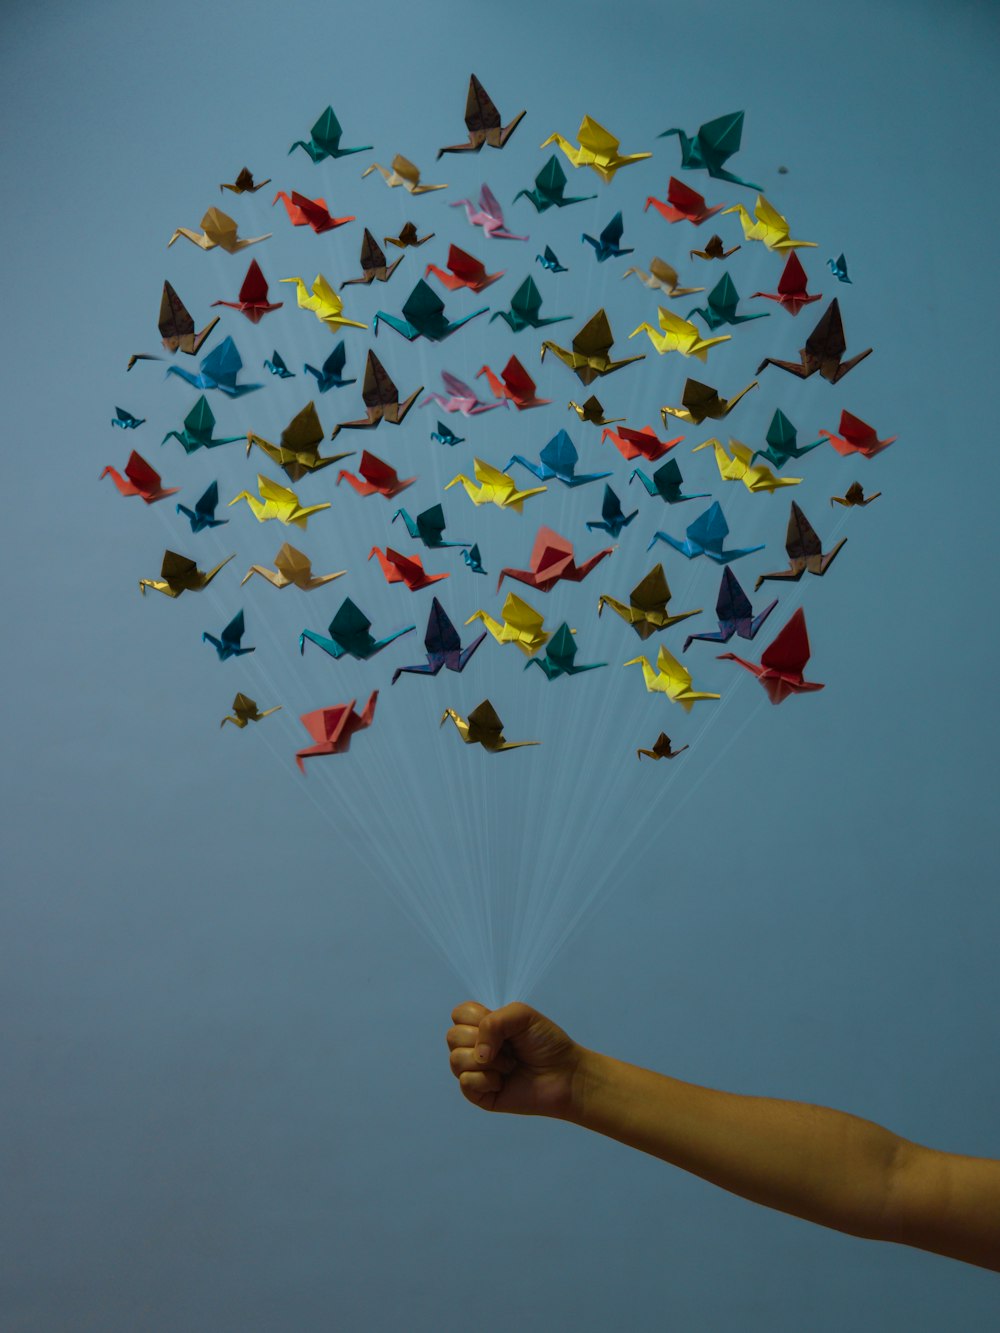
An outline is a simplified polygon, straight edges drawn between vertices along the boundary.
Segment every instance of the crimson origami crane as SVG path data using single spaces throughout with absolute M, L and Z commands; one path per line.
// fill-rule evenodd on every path
M 799 608 L 765 651 L 759 664 L 748 661 L 732 653 L 719 655 L 720 660 L 733 660 L 755 675 L 767 691 L 772 704 L 779 704 L 791 694 L 815 691 L 824 688 L 824 684 L 805 681 L 802 674 L 810 656 L 810 646 L 803 609 Z
M 318 197 L 313 199 L 293 191 L 290 197 L 282 190 L 276 194 L 273 204 L 280 199 L 284 204 L 289 218 L 293 226 L 309 226 L 316 234 L 323 234 L 356 219 L 354 215 L 342 217 L 333 217 L 324 199 Z
M 512 355 L 501 373 L 502 379 L 498 378 L 486 364 L 477 373 L 477 379 L 484 374 L 495 397 L 502 401 L 510 401 L 520 411 L 549 404 L 552 400 L 542 399 L 537 396 L 535 383 L 516 356 Z
M 430 575 L 424 570 L 420 556 L 416 555 L 408 557 L 389 547 L 384 550 L 376 546 L 371 549 L 368 560 L 375 555 L 388 583 L 403 583 L 411 591 L 417 591 L 450 576 L 446 573 Z
M 268 284 L 255 258 L 250 264 L 240 289 L 238 300 L 234 302 L 221 300 L 213 302 L 213 306 L 225 306 L 240 311 L 254 324 L 259 323 L 265 314 L 280 308 L 284 302 L 270 303 L 268 299 Z
M 645 212 L 652 205 L 667 222 L 674 223 L 688 221 L 695 225 L 700 225 L 723 208 L 722 204 L 708 208 L 703 196 L 671 175 L 668 183 L 667 198 L 665 202 L 648 196 L 644 208 Z
M 114 468 L 110 466 L 104 467 L 99 479 L 109 474 L 120 493 L 125 497 L 139 496 L 147 504 L 151 504 L 177 493 L 180 488 L 163 488 L 160 475 L 133 449 L 126 464 L 124 477 Z
M 606 557 L 612 553 L 614 548 L 605 548 L 578 566 L 575 562 L 572 543 L 547 527 L 541 526 L 538 531 L 532 550 L 529 570 L 502 568 L 496 585 L 498 591 L 505 577 L 510 577 L 541 591 L 548 591 L 561 580 L 580 582 Z
M 416 476 L 401 480 L 393 467 L 367 451 L 363 451 L 359 467 L 360 478 L 345 470 L 338 472 L 337 484 L 346 479 L 353 488 L 362 496 L 380 494 L 385 498 L 391 498 L 414 482 Z
M 316 743 L 296 752 L 296 762 L 301 772 L 305 773 L 304 758 L 344 753 L 349 749 L 351 737 L 358 731 L 367 728 L 373 721 L 378 693 L 375 689 L 371 694 L 362 713 L 356 711 L 356 698 L 347 703 L 320 709 L 300 716 L 300 720 Z

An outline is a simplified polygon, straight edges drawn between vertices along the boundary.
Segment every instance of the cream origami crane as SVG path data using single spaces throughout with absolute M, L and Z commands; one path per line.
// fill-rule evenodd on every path
M 477 505 L 493 503 L 502 508 L 510 508 L 521 514 L 524 500 L 545 491 L 548 487 L 542 486 L 519 491 L 515 482 L 510 476 L 475 457 L 474 462 L 475 482 L 463 474 L 458 475 L 444 487 L 445 491 L 461 481 L 470 499 Z
M 346 574 L 346 570 L 319 576 L 313 574 L 309 557 L 288 543 L 283 543 L 274 559 L 275 570 L 255 563 L 240 582 L 242 587 L 254 574 L 258 574 L 279 590 L 292 584 L 304 591 L 311 591 L 332 581 Z
M 777 477 L 770 468 L 763 464 L 753 465 L 753 451 L 737 440 L 730 438 L 729 445 L 732 455 L 727 454 L 726 449 L 718 439 L 712 438 L 695 447 L 694 452 L 713 446 L 720 477 L 725 481 L 742 481 L 750 492 L 772 492 L 780 487 L 800 484 L 803 478 Z
M 258 521 L 262 522 L 274 519 L 286 525 L 291 524 L 306 529 L 309 516 L 331 507 L 330 502 L 307 507 L 301 506 L 298 498 L 292 490 L 279 485 L 258 473 L 259 499 L 245 490 L 229 502 L 229 507 L 245 499 Z
M 815 248 L 817 243 L 791 239 L 789 235 L 789 225 L 785 217 L 778 212 L 763 195 L 758 194 L 754 211 L 757 222 L 753 221 L 744 205 L 736 204 L 722 211 L 726 213 L 736 212 L 739 216 L 746 240 L 759 240 L 768 248 L 781 254 L 785 254 L 795 249 L 804 247 Z
M 657 672 L 653 669 L 647 658 L 641 654 L 623 665 L 641 664 L 647 691 L 665 693 L 669 699 L 680 704 L 688 713 L 696 701 L 720 699 L 720 694 L 694 691 L 691 687 L 692 679 L 690 672 L 684 667 L 661 644 L 657 658 Z
M 368 328 L 367 324 L 347 319 L 343 314 L 343 302 L 324 275 L 320 272 L 313 282 L 311 296 L 301 277 L 282 278 L 280 282 L 294 282 L 297 287 L 297 303 L 300 308 L 312 311 L 332 332 L 341 327 Z
M 705 363 L 709 348 L 731 339 L 731 334 L 703 340 L 697 326 L 675 314 L 664 306 L 658 306 L 659 333 L 648 321 L 641 324 L 629 335 L 630 339 L 645 330 L 659 355 L 678 350 L 684 357 L 693 356 Z
M 653 156 L 650 151 L 624 156 L 618 153 L 620 141 L 589 116 L 584 116 L 578 132 L 579 147 L 575 146 L 560 134 L 554 133 L 542 143 L 541 148 L 556 143 L 574 167 L 589 166 L 606 182 L 610 183 L 618 169 Z
M 502 623 L 496 620 L 483 610 L 478 610 L 464 624 L 470 624 L 477 620 L 481 622 L 499 644 L 514 643 L 528 657 L 533 656 L 552 636 L 543 627 L 545 618 L 514 593 L 508 593 L 501 611 Z
M 375 162 L 362 173 L 362 179 L 377 170 L 390 188 L 402 187 L 413 195 L 448 188 L 446 184 L 425 185 L 420 183 L 420 170 L 417 166 L 400 154 L 396 154 L 392 160 L 392 169 L 388 170 Z
M 622 274 L 623 279 L 635 274 L 648 289 L 661 291 L 670 298 L 676 298 L 705 291 L 705 287 L 682 287 L 678 285 L 678 273 L 672 266 L 659 257 L 654 257 L 650 262 L 650 269 L 648 273 L 640 267 L 630 267 Z
M 176 229 L 168 243 L 168 249 L 181 235 L 206 251 L 219 247 L 230 253 L 234 253 L 260 241 L 270 238 L 271 233 L 251 238 L 238 238 L 236 221 L 216 207 L 210 207 L 204 215 L 200 225 L 204 231 L 200 233 L 184 227 Z

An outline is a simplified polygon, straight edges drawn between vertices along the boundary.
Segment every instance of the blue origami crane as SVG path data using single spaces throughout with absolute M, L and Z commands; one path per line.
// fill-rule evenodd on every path
M 378 310 L 374 318 L 373 329 L 377 337 L 379 322 L 383 321 L 411 342 L 422 336 L 431 341 L 442 341 L 472 319 L 487 311 L 490 307 L 484 307 L 453 322 L 448 321 L 444 314 L 444 303 L 422 278 L 416 284 L 402 309 L 402 319 Z
M 669 459 L 654 472 L 651 478 L 638 468 L 634 469 L 629 479 L 629 484 L 637 477 L 650 496 L 658 496 L 668 504 L 674 504 L 698 498 L 710 498 L 709 493 L 699 493 L 688 495 L 680 493 L 683 481 L 679 466 L 675 459 Z
M 562 675 L 573 675 L 601 667 L 606 666 L 606 662 L 576 665 L 575 660 L 577 648 L 571 631 L 567 623 L 563 622 L 555 632 L 546 646 L 545 655 L 541 657 L 535 656 L 525 663 L 525 670 L 533 664 L 541 667 L 550 682 Z
M 278 351 L 274 349 L 271 358 L 264 360 L 263 367 L 273 375 L 281 379 L 285 379 L 295 377 L 295 373 L 290 370 Z
M 439 503 L 418 514 L 415 520 L 402 507 L 393 514 L 392 522 L 401 516 L 411 538 L 418 539 L 429 549 L 436 549 L 446 547 L 469 547 L 469 541 L 443 541 L 442 536 L 446 526 L 442 507 Z
M 193 510 L 181 504 L 176 504 L 176 513 L 182 513 L 188 518 L 192 532 L 197 533 L 206 528 L 212 528 L 226 524 L 230 520 L 220 520 L 215 517 L 215 511 L 219 502 L 218 481 L 212 481 L 198 500 Z
M 224 661 L 232 657 L 255 652 L 255 647 L 244 648 L 240 646 L 245 629 L 244 614 L 242 608 L 221 632 L 221 636 L 217 638 L 207 632 L 202 633 L 202 642 L 209 642 L 214 646 L 220 661 Z
M 581 235 L 581 241 L 585 241 L 594 247 L 598 262 L 603 262 L 612 257 L 618 257 L 634 252 L 634 248 L 620 248 L 619 244 L 623 234 L 623 218 L 620 210 L 604 228 L 597 239 L 585 233 Z
M 750 601 L 730 568 L 726 567 L 723 572 L 716 607 L 716 613 L 719 625 L 719 631 L 688 635 L 682 649 L 686 652 L 691 642 L 697 640 L 725 643 L 735 635 L 751 641 L 777 604 L 776 598 L 755 618 Z
M 602 520 L 587 521 L 586 526 L 589 531 L 596 529 L 605 530 L 612 538 L 617 538 L 621 532 L 638 514 L 638 509 L 626 516 L 623 511 L 620 500 L 616 492 L 606 483 L 602 503 Z
M 850 284 L 851 280 L 848 275 L 846 259 L 842 252 L 837 259 L 828 259 L 827 263 L 832 273 L 840 282 Z
M 172 365 L 168 367 L 167 374 L 176 374 L 194 387 L 204 390 L 218 389 L 231 397 L 237 397 L 261 388 L 261 384 L 239 385 L 235 381 L 244 364 L 231 336 L 227 337 L 200 362 L 200 375 Z
M 682 159 L 681 164 L 684 169 L 706 169 L 711 177 L 721 179 L 759 191 L 763 187 L 746 181 L 725 169 L 724 164 L 740 147 L 745 112 L 739 111 L 718 118 L 702 125 L 693 137 L 689 137 L 682 129 L 674 128 L 662 132 L 658 137 L 678 136 L 681 145 Z
M 453 447 L 457 445 L 465 442 L 464 437 L 459 437 L 445 424 L 438 420 L 436 430 L 432 432 L 430 438 L 441 444 Z
M 520 455 L 514 455 L 502 470 L 506 473 L 514 462 L 521 464 L 541 481 L 556 479 L 571 487 L 589 483 L 610 476 L 611 472 L 576 476 L 575 467 L 579 459 L 578 451 L 565 429 L 560 429 L 540 451 L 540 461 L 535 463 Z
M 349 597 L 345 599 L 328 627 L 329 638 L 310 630 L 303 630 L 299 638 L 300 653 L 304 653 L 304 644 L 307 639 L 336 659 L 348 654 L 359 660 L 366 660 L 380 651 L 397 638 L 415 629 L 414 624 L 397 631 L 383 639 L 377 640 L 370 634 L 371 622 Z
M 438 600 L 435 596 L 431 604 L 424 640 L 427 657 L 426 663 L 396 668 L 390 683 L 394 684 L 402 673 L 437 675 L 443 667 L 455 672 L 462 672 L 471 657 L 487 636 L 486 630 L 463 650 L 459 634 Z
M 343 372 L 346 361 L 345 343 L 342 339 L 336 344 L 319 369 L 308 364 L 304 364 L 304 371 L 316 377 L 319 393 L 325 393 L 332 388 L 339 388 L 357 382 L 357 378 L 343 378 Z
M 546 270 L 550 271 L 554 274 L 563 273 L 569 271 L 567 267 L 563 266 L 556 255 L 547 244 L 544 249 L 544 253 L 540 255 L 536 255 L 536 262 L 539 262 Z
M 715 502 L 686 529 L 686 539 L 682 541 L 661 531 L 656 532 L 647 549 L 651 549 L 657 540 L 662 540 L 689 559 L 704 555 L 722 565 L 764 548 L 763 544 L 749 548 L 725 551 L 723 547 L 730 530 L 719 503 Z
M 472 572 L 485 575 L 488 572 L 483 568 L 481 560 L 481 554 L 477 543 L 470 548 L 462 551 L 462 558 Z

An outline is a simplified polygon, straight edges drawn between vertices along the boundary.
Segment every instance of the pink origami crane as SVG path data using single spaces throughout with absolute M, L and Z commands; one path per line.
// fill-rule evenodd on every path
M 506 575 L 542 591 L 548 591 L 560 580 L 580 582 L 607 556 L 611 554 L 614 548 L 605 548 L 579 566 L 575 563 L 572 543 L 544 525 L 538 531 L 530 558 L 531 568 L 527 570 L 502 569 L 498 578 L 497 591 Z
M 484 183 L 480 192 L 478 209 L 469 198 L 451 202 L 450 206 L 457 207 L 464 206 L 471 225 L 482 227 L 487 237 L 494 239 L 513 239 L 527 241 L 529 236 L 520 236 L 512 234 L 505 228 L 503 212 L 499 203 L 488 186 Z
M 460 412 L 466 417 L 480 414 L 498 407 L 507 405 L 505 397 L 490 403 L 480 401 L 475 390 L 447 371 L 442 371 L 442 380 L 450 396 L 446 397 L 439 393 L 432 392 L 421 402 L 421 406 L 433 401 L 448 413 Z

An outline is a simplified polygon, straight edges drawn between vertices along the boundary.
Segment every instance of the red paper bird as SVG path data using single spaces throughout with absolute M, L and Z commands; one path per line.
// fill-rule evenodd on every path
M 321 198 L 311 199 L 293 191 L 290 198 L 284 191 L 279 191 L 272 203 L 276 203 L 280 198 L 284 203 L 290 220 L 294 226 L 309 226 L 318 234 L 330 231 L 350 221 L 356 220 L 354 216 L 335 218 L 331 216 L 325 200 Z
M 388 583 L 403 582 L 410 591 L 416 591 L 448 577 L 448 573 L 430 575 L 424 570 L 420 556 L 406 557 L 389 547 L 383 552 L 379 547 L 372 547 L 368 559 L 376 556 Z
M 810 657 L 810 646 L 803 609 L 799 608 L 762 655 L 759 665 L 731 653 L 719 654 L 719 660 L 733 660 L 755 675 L 767 691 L 772 704 L 779 704 L 791 694 L 814 691 L 824 688 L 823 684 L 804 681 L 802 673 Z
M 391 498 L 414 482 L 416 477 L 400 480 L 395 469 L 375 455 L 365 450 L 362 455 L 359 467 L 360 478 L 345 470 L 338 472 L 337 484 L 346 479 L 353 488 L 361 495 L 368 496 L 378 493 L 387 498 Z
M 268 303 L 268 284 L 255 258 L 250 264 L 240 290 L 238 302 L 220 301 L 212 302 L 213 306 L 224 306 L 241 311 L 254 324 L 258 323 L 265 314 L 281 307 L 284 302 Z
M 304 758 L 314 756 L 344 753 L 349 749 L 351 737 L 354 733 L 371 725 L 374 715 L 378 691 L 374 690 L 370 696 L 362 714 L 355 711 L 356 699 L 348 703 L 320 709 L 301 716 L 300 720 L 317 744 L 296 752 L 296 761 L 300 770 L 305 773 Z
M 99 479 L 107 475 L 111 476 L 120 493 L 127 497 L 139 495 L 148 505 L 179 492 L 179 488 L 163 489 L 160 476 L 134 449 L 130 454 L 125 470 L 125 478 L 114 468 L 108 465 L 102 472 Z
M 433 273 L 450 291 L 464 287 L 476 292 L 480 292 L 504 275 L 503 271 L 493 274 L 487 274 L 483 263 L 455 245 L 450 245 L 447 261 L 448 272 L 433 264 L 427 264 L 424 277 Z
M 527 570 L 502 569 L 498 578 L 497 588 L 498 592 L 505 575 L 543 591 L 548 591 L 560 580 L 580 582 L 607 556 L 611 554 L 614 548 L 605 548 L 578 567 L 574 560 L 572 543 L 544 525 L 538 531 L 531 554 L 531 568 Z
M 683 435 L 663 442 L 650 425 L 639 430 L 634 430 L 624 426 L 619 433 L 607 428 L 602 431 L 602 443 L 610 438 L 615 445 L 628 461 L 640 456 L 650 461 L 657 460 L 683 440 Z
M 872 458 L 893 443 L 897 437 L 880 440 L 875 429 L 846 410 L 842 410 L 839 428 L 840 436 L 825 430 L 819 430 L 818 434 L 827 438 L 838 453 L 845 456 L 859 452 L 868 458 Z
M 516 356 L 512 355 L 501 373 L 502 382 L 486 364 L 477 373 L 476 378 L 485 375 L 494 397 L 509 400 L 520 411 L 549 404 L 552 400 L 540 399 L 536 394 L 536 385 Z
M 776 293 L 754 292 L 753 297 L 769 299 L 777 302 L 794 317 L 804 306 L 821 299 L 821 293 L 809 294 L 807 290 L 807 277 L 803 267 L 795 251 L 790 251 L 780 277 Z
M 667 201 L 663 202 L 653 197 L 647 197 L 644 212 L 652 205 L 667 222 L 674 223 L 686 220 L 697 226 L 721 210 L 723 205 L 707 208 L 704 197 L 677 179 L 671 176 L 668 183 Z

